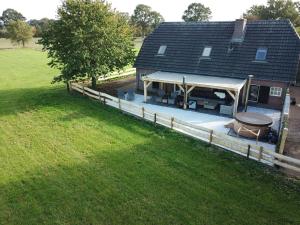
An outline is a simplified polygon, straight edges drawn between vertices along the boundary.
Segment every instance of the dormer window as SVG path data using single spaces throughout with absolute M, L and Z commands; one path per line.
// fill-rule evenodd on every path
M 266 61 L 266 58 L 268 49 L 266 48 L 258 48 L 256 54 L 255 60 L 258 61 Z
M 212 48 L 211 46 L 205 46 L 202 53 L 202 57 L 204 57 L 209 58 L 211 54 Z
M 166 45 L 161 45 L 158 51 L 157 55 L 164 56 L 162 55 L 166 55 L 165 54 L 167 47 Z

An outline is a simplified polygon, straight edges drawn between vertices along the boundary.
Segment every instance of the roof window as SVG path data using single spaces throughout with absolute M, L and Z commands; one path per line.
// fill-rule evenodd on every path
M 159 49 L 157 54 L 160 55 L 165 55 L 165 50 L 166 52 L 167 46 L 165 45 L 161 45 Z
M 258 61 L 265 61 L 266 59 L 268 49 L 266 48 L 258 48 L 256 54 L 255 60 Z
M 202 53 L 202 57 L 210 57 L 212 49 L 212 47 L 210 46 L 205 46 Z

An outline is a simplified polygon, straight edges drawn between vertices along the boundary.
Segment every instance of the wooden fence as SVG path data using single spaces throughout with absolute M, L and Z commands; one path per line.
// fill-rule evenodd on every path
M 115 72 L 108 75 L 104 75 L 99 77 L 98 80 L 99 81 L 105 81 L 117 78 L 125 77 L 133 75 L 137 74 L 136 73 L 136 69 L 134 68 L 130 68 L 126 70 L 121 72 Z
M 71 90 L 74 90 L 86 96 L 88 96 L 105 104 L 118 109 L 135 116 L 172 129 L 208 143 L 215 145 L 254 160 L 270 165 L 275 165 L 295 171 L 300 173 L 300 160 L 279 154 L 262 146 L 254 144 L 250 144 L 245 140 L 229 136 L 223 133 L 212 130 L 207 128 L 192 124 L 164 114 L 151 111 L 137 104 L 120 99 L 107 94 L 96 91 L 77 83 L 70 83 Z

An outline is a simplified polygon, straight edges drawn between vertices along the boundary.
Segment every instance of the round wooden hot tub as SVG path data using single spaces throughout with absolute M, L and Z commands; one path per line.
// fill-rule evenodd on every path
M 258 138 L 264 136 L 268 133 L 269 129 L 273 122 L 272 118 L 269 117 L 262 114 L 251 112 L 242 112 L 236 114 L 234 125 L 234 129 L 236 133 L 242 136 L 250 138 Z

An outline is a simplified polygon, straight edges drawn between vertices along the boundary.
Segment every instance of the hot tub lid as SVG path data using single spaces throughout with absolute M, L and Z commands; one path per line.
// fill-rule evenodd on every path
M 269 117 L 265 115 L 253 112 L 240 112 L 242 113 L 237 113 L 235 118 L 238 122 L 243 123 L 248 125 L 257 126 L 268 126 L 272 124 L 273 122 L 272 118 Z

